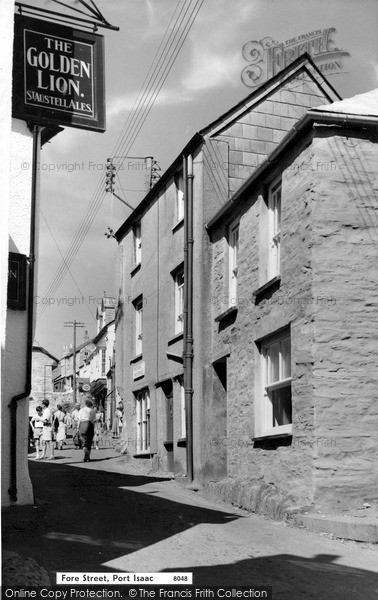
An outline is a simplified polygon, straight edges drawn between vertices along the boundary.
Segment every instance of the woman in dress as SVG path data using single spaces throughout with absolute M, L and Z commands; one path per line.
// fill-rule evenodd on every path
M 100 407 L 97 406 L 95 409 L 95 413 L 94 434 L 94 444 L 97 451 L 99 448 L 99 444 L 101 435 L 103 420 L 103 414 Z
M 42 416 L 43 426 L 41 439 L 42 441 L 42 452 L 41 459 L 45 458 L 47 452 L 50 448 L 50 455 L 46 460 L 54 460 L 54 447 L 52 429 L 53 431 L 52 422 L 53 424 L 52 413 L 49 407 L 49 399 L 45 399 L 41 402 L 43 409 Z
M 94 425 L 96 418 L 96 412 L 93 406 L 93 402 L 88 399 L 85 402 L 85 406 L 81 408 L 78 414 L 78 419 L 79 423 L 78 430 L 79 436 L 83 446 L 84 446 L 84 462 L 90 461 L 90 455 L 94 434 Z
M 36 406 L 36 414 L 32 418 L 30 422 L 31 427 L 33 432 L 33 437 L 35 444 L 36 451 L 36 455 L 35 460 L 41 459 L 40 452 L 42 453 L 41 439 L 42 435 L 43 428 L 42 411 L 42 406 Z
M 57 410 L 54 414 L 54 419 L 55 439 L 57 446 L 58 451 L 63 449 L 63 445 L 66 441 L 66 417 L 61 405 L 59 403 L 57 406 Z

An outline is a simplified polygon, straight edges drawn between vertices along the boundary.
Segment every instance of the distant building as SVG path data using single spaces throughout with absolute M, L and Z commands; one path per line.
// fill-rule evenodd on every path
M 86 331 L 82 342 L 76 347 L 76 401 L 82 403 L 86 398 L 90 398 L 99 406 L 103 408 L 110 422 L 114 413 L 114 405 L 115 401 L 113 380 L 114 360 L 114 332 L 115 298 L 104 296 L 96 314 L 97 328 L 97 335 L 91 339 Z M 74 349 L 66 346 L 64 355 L 53 370 L 54 403 L 70 402 L 73 406 L 74 398 Z
M 90 393 L 96 405 L 104 409 L 108 419 L 112 420 L 114 412 L 114 391 L 112 383 L 112 370 L 114 363 L 114 350 L 115 328 L 114 322 L 116 301 L 115 298 L 103 296 L 101 305 L 97 310 L 96 318 L 97 320 L 97 335 L 91 340 L 90 349 L 80 369 L 80 378 L 87 378 L 90 386 Z
M 60 361 L 41 346 L 33 345 L 32 362 L 32 384 L 29 401 L 29 416 L 34 415 L 36 406 L 41 405 L 42 399 L 48 399 L 52 403 L 54 399 L 53 371 Z

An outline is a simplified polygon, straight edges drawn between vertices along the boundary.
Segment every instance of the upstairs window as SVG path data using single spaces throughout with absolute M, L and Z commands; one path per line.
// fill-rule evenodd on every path
M 271 279 L 280 274 L 280 255 L 281 233 L 281 193 L 282 185 L 281 180 L 270 187 L 268 198 L 268 209 L 269 225 L 268 227 L 269 243 L 268 278 Z
M 133 228 L 133 250 L 134 266 L 135 266 L 141 263 L 141 223 L 137 223 Z
M 134 302 L 135 314 L 135 352 L 136 356 L 141 355 L 142 353 L 143 324 L 143 298 L 139 298 Z
M 175 201 L 175 209 L 176 223 L 178 223 L 184 219 L 184 182 L 182 173 L 177 173 L 174 178 L 175 184 L 175 192 L 176 196 Z
M 239 236 L 239 222 L 238 222 L 231 225 L 229 229 L 229 298 L 229 306 L 236 306 L 237 302 L 237 292 L 238 270 L 238 258 Z
M 182 266 L 181 268 L 177 270 L 174 276 L 175 294 L 175 334 L 183 333 L 184 321 L 184 270 Z
M 102 348 L 104 349 L 101 349 L 101 374 L 103 377 L 106 373 L 106 349 Z
M 261 430 L 263 435 L 291 434 L 292 428 L 291 361 L 291 342 L 289 333 L 285 333 L 269 338 L 269 341 L 261 344 L 263 390 L 263 404 L 261 414 Z

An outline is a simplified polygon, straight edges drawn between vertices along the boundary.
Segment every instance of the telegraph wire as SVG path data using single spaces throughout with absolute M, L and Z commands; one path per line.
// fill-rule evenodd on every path
M 129 122 L 134 118 L 134 114 L 139 106 L 141 98 L 144 93 L 144 88 L 150 84 L 146 83 L 156 63 L 160 62 L 161 56 L 160 50 L 163 45 L 165 39 L 167 35 L 176 12 L 179 8 L 180 2 L 178 2 L 168 25 L 166 29 L 163 37 L 156 52 L 139 91 L 135 100 L 132 108 L 123 128 L 123 129 L 119 136 L 114 149 L 113 154 L 118 154 L 118 147 L 122 148 L 122 143 L 121 141 L 125 134 L 129 126 Z M 185 5 L 185 0 L 180 10 L 180 15 L 183 10 Z M 179 17 L 178 16 L 172 29 L 174 30 L 177 23 Z M 151 76 L 149 80 L 151 82 Z M 172 35 L 172 32 L 169 34 Z
M 65 258 L 62 262 L 53 280 L 48 289 L 46 296 L 55 292 L 63 279 L 67 270 L 67 266 L 71 265 L 96 216 L 104 198 L 105 194 L 100 192 L 102 182 L 102 178 L 100 178 L 97 188 L 92 197 L 93 198 L 79 227 L 75 234 Z M 129 144 L 129 149 L 134 142 L 150 111 L 160 90 L 166 79 L 184 43 L 204 0 L 198 0 L 194 8 L 191 13 L 187 23 L 186 23 L 172 54 L 170 57 L 163 73 L 164 79 L 159 83 L 159 87 L 153 91 L 154 97 L 148 101 L 150 105 L 145 106 L 142 110 L 147 111 L 146 115 L 139 118 L 138 130 L 133 132 L 133 138 Z M 116 143 L 116 148 L 125 144 L 124 139 L 128 135 L 126 130 L 125 134 L 121 134 L 121 138 Z M 174 17 L 174 14 L 167 28 L 164 38 Z M 184 38 L 178 50 L 176 50 L 184 34 Z M 185 31 L 191 19 L 193 19 L 186 33 Z M 154 83 L 161 69 L 161 67 L 153 80 Z M 44 312 L 43 308 L 38 318 L 40 318 Z M 190 4 L 184 13 L 187 14 Z M 118 150 L 114 149 L 114 154 L 118 153 Z M 177 30 L 173 38 L 177 37 Z M 150 72 L 154 63 L 154 60 L 149 71 Z M 140 107 L 141 98 L 137 106 Z M 158 56 L 159 49 L 154 59 Z M 175 21 L 175 27 L 179 18 Z M 191 18 L 195 12 L 194 19 Z M 163 45 L 161 41 L 159 48 Z M 173 45 L 171 41 L 169 48 Z M 182 14 L 183 6 L 180 11 Z M 180 23 L 180 27 L 183 20 L 183 18 Z M 145 93 L 142 96 L 144 99 Z M 142 103 L 145 104 L 145 99 Z M 174 13 L 176 13 L 177 6 Z
M 138 115 L 138 112 L 145 103 L 146 95 L 148 96 L 150 92 L 149 89 L 151 86 L 151 81 L 155 81 L 158 74 L 161 69 L 160 63 L 164 62 L 166 54 L 166 50 L 169 43 L 169 48 L 171 47 L 172 43 L 171 39 L 175 37 L 180 28 L 192 0 L 189 0 L 189 3 L 184 2 L 181 7 L 178 15 L 171 30 L 163 48 L 160 50 L 170 28 L 171 23 L 180 4 L 177 4 L 175 11 L 167 28 L 158 50 L 155 55 L 147 74 L 145 78 L 140 91 L 135 101 L 131 112 L 119 139 L 117 142 L 116 154 L 122 154 L 124 150 L 124 140 L 129 135 L 129 131 Z M 185 8 L 184 18 L 183 16 L 179 24 L 178 25 L 179 20 Z M 118 150 L 119 147 L 122 151 Z
M 133 132 L 133 137 L 130 142 L 129 149 L 131 148 L 151 110 L 158 95 L 168 76 L 179 53 L 190 31 L 196 17 L 204 1 L 205 0 L 198 0 L 196 6 L 198 6 L 197 10 L 188 29 L 185 34 L 185 28 L 182 33 L 175 47 L 174 51 L 176 53 L 171 60 L 170 58 L 171 63 L 167 65 L 163 74 L 163 78 L 159 83 L 157 90 L 153 92 L 153 98 L 149 100 L 149 104 L 144 109 L 144 113 L 139 120 L 136 131 Z M 195 7 L 191 14 L 192 16 L 197 7 Z M 184 35 L 183 41 L 181 40 Z M 178 51 L 176 50 L 179 45 Z
M 43 212 L 41 208 L 40 207 L 40 212 L 44 220 L 50 234 L 59 253 L 63 261 L 66 262 L 62 253 L 55 237 Z M 69 266 L 67 264 L 67 269 L 79 293 L 84 299 L 84 295 L 81 290 L 76 280 L 71 271 Z M 91 316 L 94 320 L 96 320 L 95 316 L 93 314 L 90 310 L 88 305 L 86 304 L 88 310 Z
M 98 200 L 98 195 L 101 189 L 102 177 L 101 177 L 93 196 L 93 199 L 87 210 L 66 254 L 66 262 L 71 264 L 77 253 L 88 231 L 87 224 L 91 225 L 99 209 L 95 205 Z M 45 296 L 49 296 L 53 294 L 63 279 L 66 271 L 64 262 L 62 262 L 53 280 L 45 294 Z M 177 5 L 166 31 L 165 35 L 159 47 L 161 47 L 162 43 L 177 10 L 178 6 Z M 43 315 L 44 309 L 42 308 L 39 315 L 39 318 Z M 154 62 L 153 60 L 150 70 L 152 69 Z M 117 145 L 119 145 L 119 141 L 117 141 Z M 100 200 L 102 204 L 103 198 Z M 116 154 L 116 149 L 113 153 Z
M 94 195 L 94 199 L 89 206 L 80 225 L 73 238 L 64 259 L 61 263 L 49 287 L 43 296 L 47 297 L 52 296 L 62 281 L 67 271 L 67 265 L 70 266 L 75 258 L 77 253 L 97 214 L 101 206 L 103 200 L 105 196 L 105 191 L 102 195 L 102 198 L 98 196 L 101 188 L 101 179 Z M 47 308 L 46 305 L 40 309 L 37 319 L 39 319 Z

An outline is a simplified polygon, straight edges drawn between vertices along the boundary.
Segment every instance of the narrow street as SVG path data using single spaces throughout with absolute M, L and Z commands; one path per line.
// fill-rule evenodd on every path
M 3 545 L 6 549 L 33 558 L 48 571 L 53 585 L 56 572 L 144 572 L 193 571 L 193 585 L 272 585 L 274 600 L 305 599 L 378 599 L 378 549 L 369 545 L 337 540 L 263 519 L 226 505 L 212 503 L 172 481 L 126 473 L 124 459 L 111 448 L 92 451 L 92 462 L 82 463 L 82 452 L 71 447 L 56 453 L 55 461 L 28 461 L 35 492 L 36 508 L 17 507 L 19 517 L 16 524 L 3 523 Z

